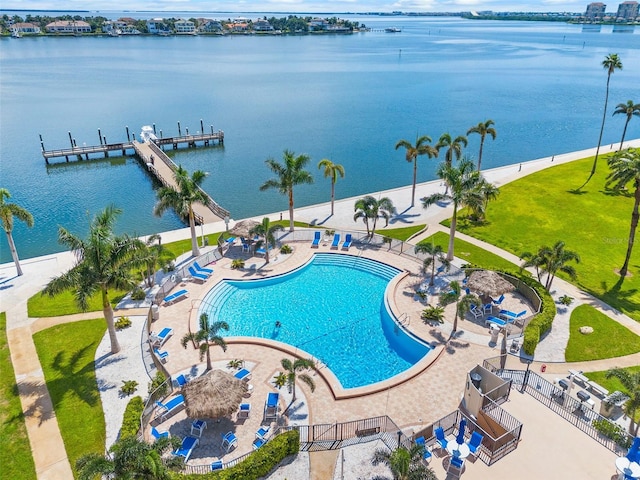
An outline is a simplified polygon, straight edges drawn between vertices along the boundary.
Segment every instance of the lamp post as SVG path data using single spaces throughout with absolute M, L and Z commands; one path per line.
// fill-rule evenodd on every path
M 524 393 L 526 386 L 528 382 L 529 374 L 530 370 L 530 366 L 532 362 L 531 360 L 526 360 L 527 366 L 523 379 L 521 391 L 521 393 Z
M 203 226 L 204 224 L 204 220 L 201 224 L 201 231 L 202 243 L 201 248 L 204 248 L 205 244 L 204 230 Z
M 229 227 L 230 217 L 225 215 L 224 220 L 226 228 L 227 233 L 229 229 Z

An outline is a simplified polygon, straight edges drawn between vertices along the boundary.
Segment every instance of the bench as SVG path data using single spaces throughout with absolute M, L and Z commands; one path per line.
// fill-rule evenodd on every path
M 603 397 L 607 396 L 609 393 L 609 391 L 600 385 L 593 381 L 588 381 L 588 384 L 589 388 L 593 393 L 601 395 Z

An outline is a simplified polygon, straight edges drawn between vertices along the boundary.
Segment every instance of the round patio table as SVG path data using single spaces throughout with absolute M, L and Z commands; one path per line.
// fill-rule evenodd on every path
M 626 457 L 618 457 L 615 462 L 618 472 L 624 475 L 630 476 L 634 478 L 640 478 L 640 466 L 637 462 L 632 462 Z
M 455 438 L 447 442 L 446 450 L 452 455 L 461 459 L 466 458 L 470 453 L 469 447 L 466 443 L 458 444 Z

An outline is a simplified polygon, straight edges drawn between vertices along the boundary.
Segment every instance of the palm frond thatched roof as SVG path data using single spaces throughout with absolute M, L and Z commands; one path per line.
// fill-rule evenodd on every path
M 187 383 L 183 388 L 182 393 L 185 399 L 187 415 L 192 418 L 215 418 L 231 416 L 237 409 L 247 391 L 247 384 L 222 370 L 212 370 Z
M 512 291 L 516 288 L 496 272 L 489 270 L 478 270 L 473 272 L 472 272 L 467 281 L 467 286 L 471 291 L 483 294 L 494 296 L 500 295 Z

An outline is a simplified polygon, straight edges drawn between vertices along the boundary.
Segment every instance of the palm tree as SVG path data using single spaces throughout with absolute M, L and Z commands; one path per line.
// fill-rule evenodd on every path
M 626 276 L 635 238 L 635 232 L 638 226 L 640 198 L 640 151 L 637 149 L 628 149 L 617 153 L 608 159 L 608 164 L 611 171 L 607 178 L 606 186 L 611 187 L 617 192 L 625 191 L 626 185 L 632 182 L 634 190 L 634 204 L 631 217 L 631 223 L 627 249 L 624 263 L 620 271 L 621 279 Z
M 542 276 L 545 272 L 547 275 L 544 286 L 548 292 L 556 275 L 560 271 L 566 274 L 572 279 L 576 279 L 576 272 L 574 268 L 566 263 L 570 261 L 580 262 L 580 258 L 577 253 L 566 249 L 564 241 L 557 241 L 552 247 L 544 246 L 540 247 L 535 255 L 527 251 L 520 255 L 521 259 L 527 260 L 522 264 L 521 268 L 534 267 L 539 281 L 542 283 Z
M 144 263 L 145 267 L 144 279 L 147 287 L 152 287 L 155 283 L 155 273 L 157 268 L 162 265 L 171 258 L 171 254 L 161 243 L 161 238 L 159 234 L 154 234 L 149 236 L 142 246 L 138 255 L 141 261 Z
M 605 101 L 601 126 L 597 148 L 596 153 L 590 174 L 588 178 L 581 188 L 587 184 L 596 172 L 597 163 L 606 117 L 608 101 L 610 79 L 615 70 L 621 70 L 623 66 L 621 61 L 617 54 L 608 54 L 602 62 L 603 69 L 607 70 L 607 77 Z
M 535 270 L 536 275 L 538 279 L 538 282 L 542 284 L 542 274 L 544 270 L 546 262 L 546 254 L 545 247 L 541 247 L 535 254 L 531 252 L 527 251 L 520 254 L 520 259 L 524 261 L 520 268 L 523 269 L 533 267 Z
M 318 164 L 318 169 L 324 168 L 324 178 L 331 178 L 331 215 L 335 214 L 334 213 L 335 185 L 335 184 L 339 176 L 344 179 L 345 173 L 343 165 L 333 163 L 330 159 L 322 159 Z
M 385 218 L 385 227 L 388 226 L 389 220 L 395 211 L 392 201 L 387 196 L 377 200 L 372 196 L 365 196 L 355 202 L 354 209 L 356 212 L 354 216 L 354 222 L 361 218 L 366 225 L 368 237 L 372 238 L 375 233 L 376 226 L 378 218 Z M 372 222 L 371 226 L 368 222 Z
M 471 161 L 465 159 L 456 167 L 450 166 L 446 163 L 442 163 L 437 172 L 438 176 L 451 188 L 451 193 L 436 193 L 421 199 L 424 208 L 427 208 L 435 203 L 444 199 L 450 199 L 453 203 L 453 213 L 451 219 L 449 243 L 447 253 L 447 260 L 453 260 L 454 254 L 454 243 L 457 221 L 457 215 L 458 209 L 467 206 L 473 206 L 475 209 L 479 203 L 482 203 L 483 199 L 478 191 L 478 187 L 484 179 L 479 171 L 475 170 L 475 167 Z
M 16 204 L 4 202 L 4 201 L 12 196 L 6 188 L 0 188 L 0 221 L 2 222 L 3 228 L 6 234 L 11 254 L 15 264 L 18 276 L 24 275 L 20 265 L 17 250 L 13 240 L 12 233 L 14 222 L 14 217 L 23 222 L 30 228 L 32 227 L 34 222 L 32 214 L 25 209 Z
M 396 449 L 392 451 L 382 448 L 376 450 L 371 461 L 372 465 L 376 466 L 382 464 L 387 466 L 390 470 L 394 480 L 436 480 L 437 478 L 434 471 L 429 467 L 423 464 L 422 459 L 424 448 L 422 445 L 413 444 L 410 450 L 401 445 Z M 372 480 L 380 480 L 385 477 L 377 476 Z
M 468 205 L 472 210 L 472 218 L 476 221 L 480 222 L 484 221 L 486 211 L 489 201 L 497 199 L 500 192 L 499 188 L 485 179 L 482 179 L 477 188 L 480 196 L 481 202 Z
M 412 192 L 411 207 L 413 207 L 415 203 L 415 194 L 417 178 L 417 160 L 419 155 L 426 155 L 430 158 L 437 157 L 438 151 L 435 147 L 426 144 L 432 141 L 430 137 L 426 135 L 416 138 L 416 144 L 412 145 L 409 141 L 403 139 L 397 142 L 395 148 L 396 150 L 403 146 L 406 150 L 405 158 L 407 162 L 413 162 L 413 175 Z
M 441 246 L 435 244 L 432 239 L 432 242 L 419 243 L 415 246 L 414 251 L 416 253 L 422 253 L 427 255 L 423 262 L 423 268 L 425 272 L 430 266 L 431 270 L 430 275 L 431 275 L 429 285 L 432 286 L 434 285 L 436 259 L 438 259 L 443 266 L 448 270 L 450 266 L 450 261 L 445 257 L 444 252 Z
M 226 353 L 227 345 L 223 337 L 219 335 L 219 330 L 229 330 L 228 322 L 220 321 L 209 323 L 209 319 L 207 313 L 202 313 L 199 319 L 199 330 L 196 332 L 190 332 L 184 335 L 181 341 L 182 346 L 186 349 L 189 342 L 192 342 L 199 351 L 201 362 L 205 354 L 207 363 L 206 372 L 212 369 L 210 352 L 210 348 L 214 346 L 220 346 Z
M 495 124 L 493 120 L 490 119 L 484 122 L 479 122 L 477 126 L 472 127 L 466 132 L 467 136 L 473 133 L 478 133 L 481 137 L 478 161 L 477 170 L 481 171 L 481 164 L 483 151 L 483 147 L 486 136 L 490 135 L 494 141 L 497 135 L 496 129 L 491 126 Z
M 635 414 L 640 408 L 640 371 L 633 371 L 626 369 L 618 368 L 614 368 L 607 371 L 606 378 L 616 377 L 621 382 L 625 391 L 621 393 L 629 397 L 625 405 L 626 414 L 631 418 L 629 432 L 637 437 L 640 429 L 640 422 L 634 422 Z M 609 400 L 613 403 L 622 398 L 610 398 Z
M 472 294 L 468 294 L 462 295 L 462 288 L 458 281 L 452 281 L 449 285 L 450 290 L 440 296 L 440 303 L 443 305 L 447 305 L 455 302 L 456 306 L 453 327 L 451 336 L 453 336 L 457 330 L 458 320 L 464 319 L 465 314 L 470 311 L 472 305 L 478 305 L 481 303 L 479 298 Z
M 192 207 L 194 203 L 199 202 L 205 205 L 208 200 L 207 196 L 200 187 L 208 173 L 198 170 L 191 175 L 180 165 L 177 169 L 174 173 L 174 177 L 177 187 L 168 186 L 164 186 L 159 189 L 157 193 L 158 201 L 154 209 L 155 215 L 160 216 L 169 208 L 173 208 L 180 217 L 188 219 L 191 233 L 192 253 L 193 258 L 200 255 L 195 227 L 195 215 Z
M 259 240 L 256 244 L 256 248 L 260 248 L 264 244 L 265 252 L 265 263 L 269 263 L 269 249 L 275 245 L 276 241 L 274 233 L 277 231 L 283 230 L 282 226 L 278 224 L 271 224 L 269 217 L 264 217 L 261 224 L 256 225 L 250 230 L 250 234 L 261 236 L 264 240 Z
M 290 222 L 289 231 L 294 232 L 294 197 L 293 192 L 294 186 L 301 184 L 313 184 L 313 176 L 307 171 L 303 169 L 310 160 L 309 155 L 301 154 L 296 157 L 294 152 L 285 149 L 283 156 L 283 164 L 278 163 L 275 159 L 269 158 L 265 162 L 271 171 L 277 175 L 277 177 L 266 181 L 259 189 L 262 191 L 273 188 L 277 189 L 280 193 L 288 195 L 289 201 L 289 216 Z
M 181 440 L 177 437 L 164 437 L 151 444 L 139 439 L 134 435 L 120 440 L 111 447 L 110 454 L 104 455 L 93 453 L 84 455 L 77 460 L 76 465 L 79 480 L 93 480 L 97 477 L 104 478 L 151 480 L 168 480 L 172 478 L 169 473 L 170 470 L 178 470 L 184 465 L 183 458 L 167 454 L 180 446 Z
M 620 114 L 626 114 L 626 119 L 620 144 L 619 151 L 622 149 L 623 144 L 627 129 L 629 123 L 633 116 L 637 116 L 640 117 L 640 104 L 634 104 L 632 100 L 628 100 L 626 104 L 625 103 L 621 103 L 617 105 L 613 115 Z
M 301 372 L 315 369 L 315 365 L 314 361 L 310 359 L 296 358 L 293 362 L 287 358 L 281 359 L 281 364 L 286 373 L 286 384 L 291 392 L 292 394 L 292 404 L 296 398 L 296 389 L 295 384 L 297 378 L 308 385 L 313 393 L 315 390 L 315 383 L 309 375 Z
M 67 246 L 76 254 L 76 265 L 65 273 L 51 280 L 42 292 L 51 296 L 70 289 L 74 291 L 74 296 L 77 304 L 85 312 L 88 308 L 90 298 L 97 292 L 101 292 L 103 312 L 111 343 L 111 352 L 116 353 L 120 351 L 114 324 L 114 314 L 109 297 L 109 289 L 133 289 L 137 284 L 132 272 L 133 268 L 142 264 L 137 256 L 143 242 L 125 235 L 116 236 L 113 231 L 116 218 L 122 211 L 111 205 L 94 217 L 90 224 L 88 238 L 84 240 L 71 233 L 63 227 L 59 228 L 59 242 Z
M 467 146 L 468 142 L 466 137 L 461 135 L 453 139 L 448 132 L 441 135 L 435 147 L 438 153 L 442 148 L 447 148 L 445 156 L 445 161 L 448 166 L 451 166 L 454 156 L 456 160 L 460 160 L 462 153 L 462 148 Z

